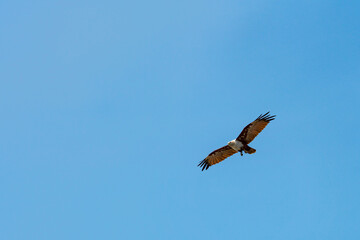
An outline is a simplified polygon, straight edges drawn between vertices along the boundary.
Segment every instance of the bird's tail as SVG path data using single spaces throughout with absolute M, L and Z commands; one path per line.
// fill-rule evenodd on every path
M 244 148 L 245 153 L 252 154 L 256 152 L 256 149 L 250 147 L 246 145 Z

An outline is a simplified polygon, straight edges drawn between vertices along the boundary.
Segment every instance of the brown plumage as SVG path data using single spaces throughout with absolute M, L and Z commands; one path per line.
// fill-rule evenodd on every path
M 220 148 L 212 152 L 203 160 L 197 165 L 201 167 L 202 167 L 202 171 L 205 170 L 206 170 L 211 166 L 220 162 L 238 152 L 230 147 L 231 146 L 226 145 L 226 146 Z
M 255 120 L 251 123 L 246 126 L 239 135 L 236 140 L 238 140 L 246 144 L 248 144 L 267 126 L 269 122 L 275 119 L 275 115 L 270 117 L 269 112 L 265 113 L 267 114 L 261 115 Z
M 267 126 L 267 124 L 271 121 L 275 119 L 275 115 L 270 117 L 269 112 L 265 113 L 265 114 L 261 115 L 255 120 L 251 123 L 246 126 L 235 140 L 230 141 L 227 145 L 212 152 L 203 160 L 198 164 L 203 170 L 207 170 L 209 167 L 222 161 L 228 157 L 238 152 L 240 152 L 243 156 L 243 151 L 248 154 L 252 154 L 256 152 L 256 150 L 247 145 Z

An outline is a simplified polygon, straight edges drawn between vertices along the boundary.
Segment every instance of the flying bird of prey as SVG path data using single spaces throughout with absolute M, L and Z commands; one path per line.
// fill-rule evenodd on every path
M 261 115 L 255 120 L 246 126 L 235 140 L 230 141 L 227 145 L 216 150 L 212 152 L 203 160 L 197 165 L 203 170 L 207 170 L 211 166 L 220 162 L 238 152 L 243 156 L 243 151 L 248 154 L 252 154 L 256 152 L 256 150 L 248 145 L 267 125 L 270 121 L 274 120 L 276 115 L 270 116 L 268 111 L 267 113 Z

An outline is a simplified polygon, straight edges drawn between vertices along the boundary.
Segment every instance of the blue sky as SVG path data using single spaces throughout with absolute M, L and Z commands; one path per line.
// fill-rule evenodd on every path
M 360 186 L 359 130 L 358 125 L 360 101 L 360 32 L 359 1 L 156 1 L 0 1 L 0 8 L 0 190 L 0 239 L 249 239 L 360 239 Z M 269 110 L 278 117 L 250 145 L 257 150 L 256 154 L 241 156 L 237 154 L 204 172 L 195 166 L 212 151 L 236 137 L 245 125 Z

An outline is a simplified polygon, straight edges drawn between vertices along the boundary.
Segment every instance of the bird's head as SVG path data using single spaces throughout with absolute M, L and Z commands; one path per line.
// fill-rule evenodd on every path
M 234 140 L 230 141 L 228 143 L 229 146 L 234 146 L 235 142 Z

